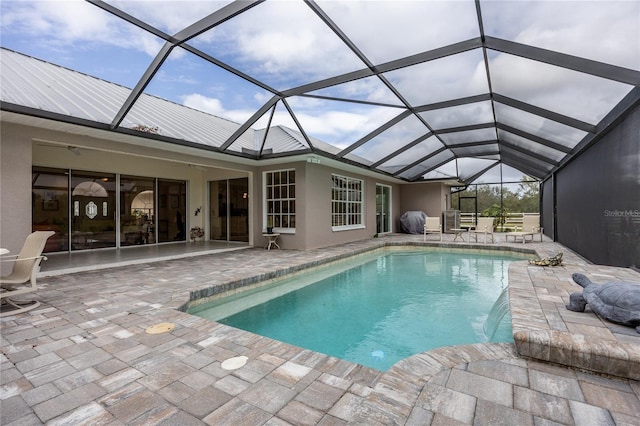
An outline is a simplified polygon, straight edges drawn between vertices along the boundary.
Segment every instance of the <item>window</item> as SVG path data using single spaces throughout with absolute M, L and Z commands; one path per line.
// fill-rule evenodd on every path
M 332 226 L 335 230 L 359 227 L 363 227 L 363 181 L 338 175 L 332 175 Z
M 295 194 L 295 170 L 285 170 L 269 172 L 264 172 L 266 215 L 266 227 L 280 228 L 280 231 L 285 230 L 295 231 L 296 221 Z

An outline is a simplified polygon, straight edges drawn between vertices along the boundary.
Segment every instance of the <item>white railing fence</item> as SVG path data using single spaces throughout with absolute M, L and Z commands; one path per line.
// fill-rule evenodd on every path
M 515 213 L 506 213 L 505 223 L 501 225 L 499 223 L 496 227 L 496 231 L 505 231 L 505 232 L 513 230 L 517 227 L 521 229 L 523 222 L 523 217 L 529 215 L 540 215 L 540 213 L 532 213 L 519 212 Z M 475 226 L 476 222 L 476 214 L 474 213 L 460 212 L 460 227 L 471 227 Z

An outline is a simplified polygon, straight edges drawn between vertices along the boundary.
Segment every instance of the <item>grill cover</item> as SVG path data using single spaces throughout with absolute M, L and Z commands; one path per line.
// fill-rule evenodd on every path
M 424 229 L 425 219 L 428 216 L 422 211 L 407 211 L 400 217 L 401 228 L 404 233 L 415 234 L 422 234 Z

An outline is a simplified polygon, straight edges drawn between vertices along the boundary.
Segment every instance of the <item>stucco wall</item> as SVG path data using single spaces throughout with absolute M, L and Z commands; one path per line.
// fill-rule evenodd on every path
M 0 133 L 0 247 L 7 248 L 14 254 L 18 254 L 24 242 L 25 237 L 31 232 L 31 169 L 32 153 L 31 140 L 27 136 L 16 131 L 15 127 L 2 125 Z M 2 269 L 5 274 L 6 269 Z
M 282 235 L 280 241 L 282 249 L 308 249 L 370 238 L 376 233 L 376 210 L 375 195 L 377 182 L 391 187 L 392 207 L 391 216 L 393 232 L 399 232 L 399 217 L 406 209 L 403 199 L 432 215 L 440 214 L 444 187 L 440 185 L 404 185 L 361 174 L 356 169 L 349 171 L 338 169 L 333 165 L 309 163 L 304 160 L 267 166 L 259 163 L 236 164 L 217 158 L 210 158 L 213 154 L 186 147 L 178 147 L 145 140 L 134 140 L 128 143 L 9 123 L 2 123 L 2 197 L 0 204 L 2 211 L 2 225 L 0 237 L 3 246 L 15 251 L 20 248 L 25 236 L 31 232 L 31 166 L 38 166 L 124 174 L 136 176 L 183 180 L 188 182 L 187 227 L 198 226 L 208 228 L 208 181 L 248 177 L 250 201 L 249 243 L 258 247 L 264 245 L 263 172 L 292 168 L 296 169 L 296 233 Z M 364 180 L 364 227 L 338 231 L 331 230 L 331 199 L 332 173 Z M 80 155 L 75 155 L 68 150 L 68 146 L 80 147 Z M 201 212 L 196 216 L 195 210 L 202 206 Z
M 25 238 L 32 230 L 31 209 L 31 188 L 32 166 L 38 166 L 113 173 L 187 181 L 188 188 L 187 213 L 187 227 L 197 226 L 206 227 L 207 217 L 206 213 L 208 181 L 252 176 L 254 167 L 204 158 L 202 152 L 184 148 L 178 153 L 156 148 L 137 146 L 106 140 L 3 122 L 0 145 L 1 165 L 1 188 L 0 209 L 1 215 L 0 246 L 8 248 L 13 252 L 19 250 Z M 70 146 L 79 146 L 80 155 L 75 155 L 66 148 Z M 193 167 L 188 164 L 203 164 L 215 168 Z M 202 206 L 201 214 L 195 215 L 195 210 Z M 250 179 L 250 192 L 254 188 Z M 250 233 L 250 245 L 254 235 Z
M 450 199 L 450 188 L 442 183 L 418 183 L 416 184 L 410 184 L 402 185 L 400 189 L 400 211 L 397 217 L 397 229 L 400 230 L 399 219 L 402 214 L 408 211 L 423 211 L 429 216 L 435 216 L 442 217 L 442 212 L 449 209 L 447 204 Z
M 261 167 L 256 179 L 257 185 L 256 190 L 260 195 L 263 191 L 263 172 L 290 169 L 296 169 L 296 229 L 295 234 L 282 232 L 278 242 L 283 249 L 306 249 L 322 247 L 370 238 L 376 233 L 376 208 L 375 199 L 377 182 L 392 187 L 392 229 L 396 231 L 395 223 L 398 217 L 399 205 L 399 185 L 386 182 L 352 172 L 348 172 L 320 164 L 304 162 L 277 164 L 269 167 Z M 332 174 L 345 176 L 364 180 L 364 228 L 334 231 L 331 225 L 331 202 Z M 257 205 L 254 214 L 256 224 L 254 233 L 258 246 L 265 225 L 263 217 L 263 200 L 256 200 Z

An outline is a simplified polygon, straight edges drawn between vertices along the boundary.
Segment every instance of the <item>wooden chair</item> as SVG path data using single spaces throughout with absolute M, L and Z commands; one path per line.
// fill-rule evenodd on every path
M 13 264 L 12 272 L 8 275 L 0 277 L 0 317 L 9 315 L 13 315 L 33 309 L 39 306 L 41 302 L 35 301 L 17 301 L 13 299 L 16 296 L 35 292 L 37 291 L 36 280 L 36 275 L 39 270 L 40 261 L 47 258 L 42 255 L 47 239 L 56 233 L 53 231 L 36 231 L 28 235 L 20 252 L 17 256 L 5 256 L 0 258 L 0 262 Z

